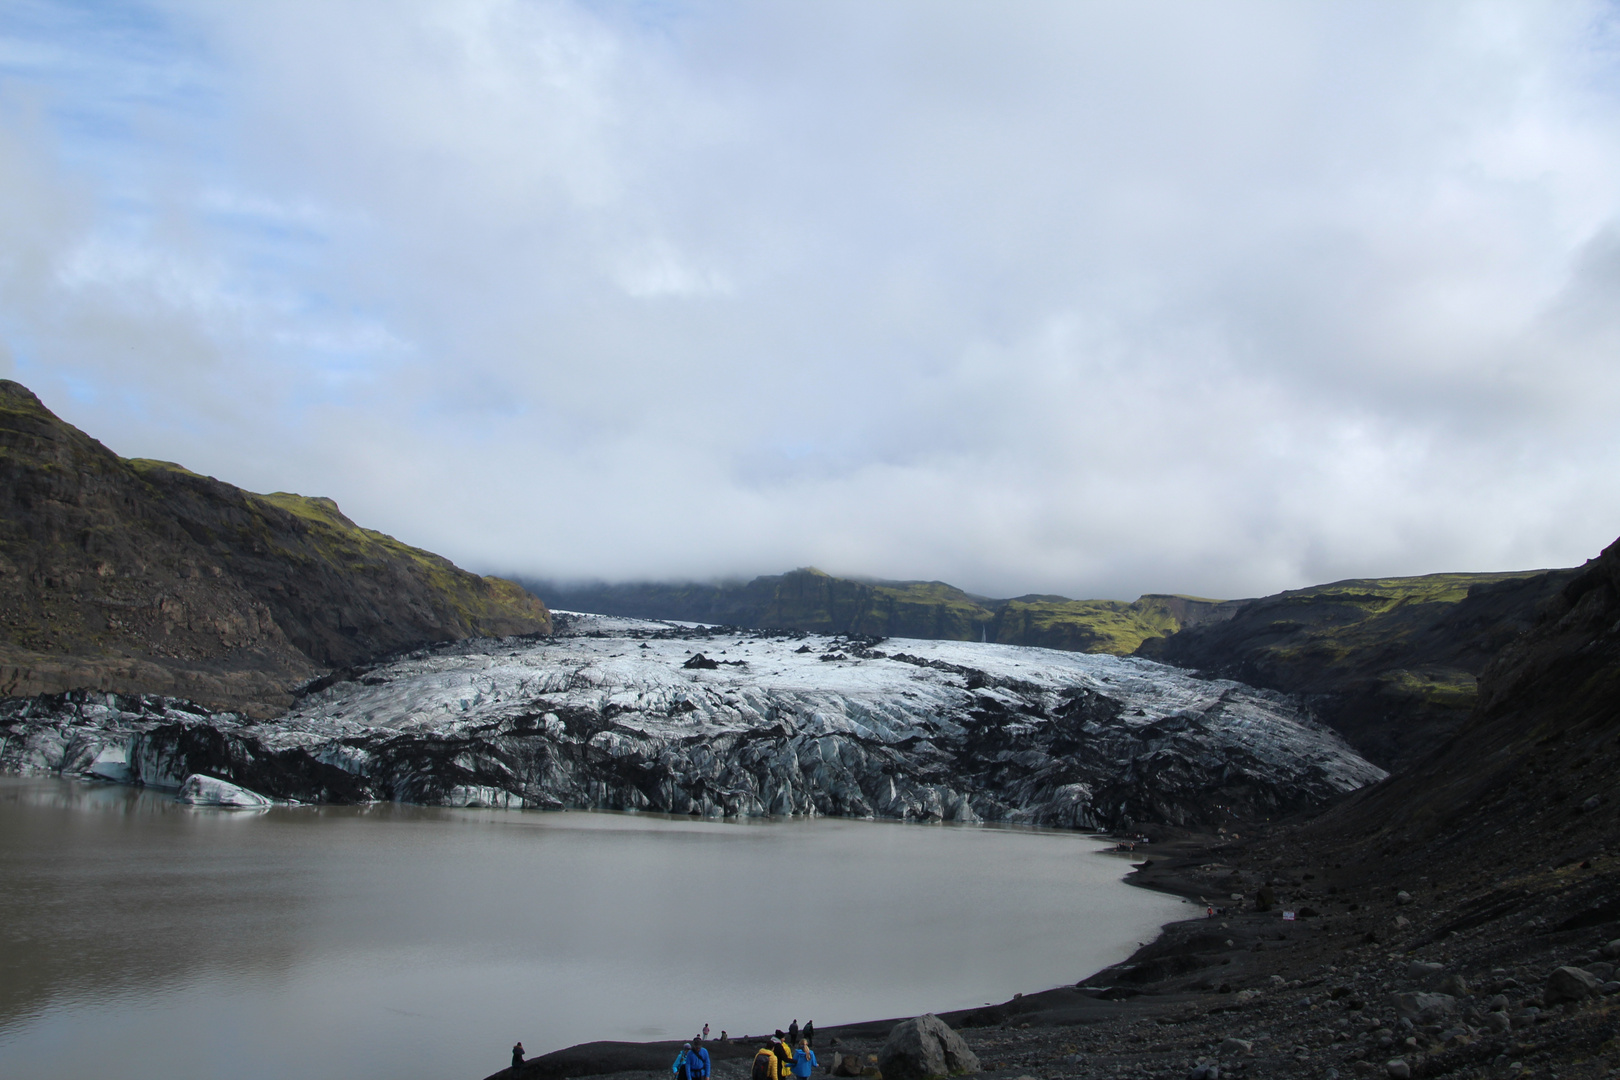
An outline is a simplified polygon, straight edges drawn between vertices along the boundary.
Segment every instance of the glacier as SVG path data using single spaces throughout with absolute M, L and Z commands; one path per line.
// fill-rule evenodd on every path
M 1386 775 L 1313 718 L 1296 698 L 1139 659 L 970 642 L 825 636 L 556 612 L 554 636 L 470 640 L 411 652 L 316 680 L 284 716 L 258 721 L 169 698 L 80 692 L 0 702 L 0 770 L 57 773 L 177 789 L 192 776 L 213 777 L 275 801 L 353 803 L 384 800 L 451 806 L 615 809 L 711 816 L 829 815 L 935 821 L 1018 823 L 1094 830 L 1166 824 L 1207 827 L 1313 809 Z

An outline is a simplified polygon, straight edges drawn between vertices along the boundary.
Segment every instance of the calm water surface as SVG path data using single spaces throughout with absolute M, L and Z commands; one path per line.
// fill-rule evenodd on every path
M 1123 957 L 1165 922 L 1191 913 L 1180 901 L 1123 885 L 1124 861 L 1095 854 L 1100 845 L 1075 834 L 828 820 L 733 824 L 621 814 L 470 811 L 412 807 L 278 808 L 260 814 L 185 807 L 158 793 L 48 779 L 0 778 L 0 1077 L 86 1077 L 110 1068 L 127 1078 L 439 1077 L 476 1080 L 507 1064 L 511 1043 L 521 1038 L 532 1055 L 585 1040 L 683 1038 L 703 1026 L 758 1034 L 797 1019 L 821 1025 L 977 1005 L 1073 981 Z

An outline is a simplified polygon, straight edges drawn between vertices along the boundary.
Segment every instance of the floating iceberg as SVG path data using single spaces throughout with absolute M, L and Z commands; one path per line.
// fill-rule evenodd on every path
M 193 774 L 185 778 L 176 796 L 178 801 L 192 805 L 252 809 L 260 809 L 272 806 L 272 801 L 257 793 L 235 784 L 213 777 Z

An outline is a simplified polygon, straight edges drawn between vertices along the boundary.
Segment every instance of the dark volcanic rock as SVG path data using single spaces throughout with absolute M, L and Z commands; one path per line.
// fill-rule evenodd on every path
M 961 1037 L 937 1016 L 928 1014 L 896 1024 L 879 1054 L 878 1067 L 885 1080 L 935 1080 L 979 1071 L 980 1062 Z
M 1543 994 L 1543 1001 L 1548 1005 L 1576 1001 L 1600 991 L 1601 983 L 1590 973 L 1578 967 L 1565 965 L 1557 968 L 1548 976 Z

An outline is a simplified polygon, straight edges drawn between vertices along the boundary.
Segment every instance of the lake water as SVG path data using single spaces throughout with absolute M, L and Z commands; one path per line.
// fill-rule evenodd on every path
M 1074 981 L 1125 956 L 1167 921 L 1193 914 L 1181 901 L 1121 884 L 1128 865 L 1079 834 L 831 820 L 736 824 L 624 814 L 475 811 L 401 806 L 276 808 L 260 814 L 184 807 L 161 793 L 48 779 L 0 778 L 0 1076 L 162 1078 L 412 1077 L 476 1080 L 507 1064 L 511 1044 L 521 1038 L 531 1056 L 585 1040 L 686 1038 L 706 1023 L 737 1035 L 814 1020 L 817 1026 L 973 1006 Z

